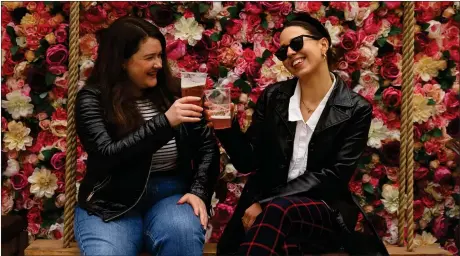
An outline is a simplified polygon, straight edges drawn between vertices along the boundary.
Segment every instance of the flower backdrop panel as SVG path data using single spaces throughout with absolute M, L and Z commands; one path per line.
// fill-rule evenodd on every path
M 283 23 L 293 18 L 299 12 L 307 12 L 321 20 L 331 34 L 332 42 L 341 58 L 335 71 L 349 86 L 372 102 L 374 110 L 368 145 L 349 188 L 358 198 L 386 242 L 394 244 L 397 240 L 398 169 L 401 90 L 402 6 L 399 2 L 176 2 L 172 4 L 157 2 L 81 2 L 80 25 L 80 77 L 79 86 L 83 86 L 97 57 L 97 43 L 95 33 L 120 17 L 128 14 L 143 17 L 160 27 L 167 40 L 167 51 L 170 65 L 175 75 L 182 71 L 196 71 L 209 72 L 207 87 L 220 86 L 231 88 L 233 101 L 238 105 L 238 120 L 244 132 L 249 125 L 257 98 L 267 85 L 290 78 L 290 74 L 273 54 L 279 45 L 279 36 Z M 69 3 L 9 2 L 2 4 L 2 177 L 2 214 L 22 214 L 27 216 L 29 233 L 32 238 L 46 237 L 58 240 L 62 235 L 62 223 L 64 196 L 64 179 L 66 111 Z M 416 2 L 415 72 L 416 76 L 414 95 L 415 157 L 415 200 L 416 244 L 421 245 L 439 242 L 451 252 L 458 253 L 453 241 L 453 230 L 460 217 L 460 174 L 453 151 L 445 147 L 446 140 L 459 135 L 459 90 L 457 64 L 460 60 L 459 46 L 460 4 L 456 2 Z M 216 242 L 233 212 L 247 177 L 238 174 L 222 148 L 221 172 L 213 201 L 213 215 L 206 237 L 209 242 Z M 84 177 L 86 153 L 78 146 L 77 183 Z M 362 225 L 358 222 L 355 229 L 362 230 Z

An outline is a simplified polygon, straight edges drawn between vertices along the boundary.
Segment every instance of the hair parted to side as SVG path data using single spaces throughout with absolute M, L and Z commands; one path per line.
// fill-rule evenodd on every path
M 139 45 L 148 38 L 154 38 L 160 41 L 162 48 L 162 69 L 158 71 L 157 76 L 158 83 L 155 87 L 144 90 L 144 97 L 152 100 L 159 110 L 164 111 L 170 107 L 173 101 L 175 96 L 179 96 L 180 90 L 177 79 L 173 77 L 167 62 L 166 49 L 166 39 L 156 26 L 141 18 L 130 16 L 126 16 L 116 20 L 107 28 L 97 32 L 98 47 L 97 58 L 93 69 L 86 83 L 96 86 L 101 90 L 103 107 L 105 111 L 109 124 L 116 126 L 116 136 L 122 136 L 142 125 L 143 119 L 136 106 L 134 94 L 134 88 L 123 65 L 127 60 L 139 50 Z
M 322 25 L 320 21 L 312 17 L 307 13 L 297 13 L 295 18 L 290 21 L 284 25 L 283 29 L 289 27 L 296 26 L 301 27 L 305 29 L 311 33 L 311 35 L 327 39 L 328 43 L 328 49 L 326 53 L 328 66 L 330 71 L 334 70 L 336 65 L 337 59 L 338 59 L 335 50 L 333 49 L 330 35 L 326 28 Z

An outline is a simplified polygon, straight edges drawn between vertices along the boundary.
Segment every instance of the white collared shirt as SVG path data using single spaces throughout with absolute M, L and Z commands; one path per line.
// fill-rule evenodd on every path
M 293 149 L 293 154 L 290 163 L 288 177 L 288 181 L 296 178 L 306 172 L 308 155 L 308 148 L 312 135 L 334 87 L 336 83 L 335 75 L 331 74 L 333 81 L 332 85 L 308 120 L 304 122 L 300 107 L 301 93 L 302 92 L 298 81 L 297 83 L 294 94 L 290 99 L 289 108 L 289 121 L 293 122 L 297 122 L 296 130 Z

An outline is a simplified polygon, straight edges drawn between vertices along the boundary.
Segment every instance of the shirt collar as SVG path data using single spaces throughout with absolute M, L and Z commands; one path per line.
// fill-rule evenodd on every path
M 301 89 L 298 81 L 293 95 L 290 99 L 289 105 L 288 120 L 292 122 L 303 121 L 302 114 L 300 109 Z M 322 111 L 329 98 L 332 91 L 336 84 L 336 79 L 334 74 L 330 73 L 333 80 L 332 85 L 329 90 L 323 98 L 318 106 L 312 114 L 309 119 L 306 123 L 311 129 L 314 129 L 319 120 Z

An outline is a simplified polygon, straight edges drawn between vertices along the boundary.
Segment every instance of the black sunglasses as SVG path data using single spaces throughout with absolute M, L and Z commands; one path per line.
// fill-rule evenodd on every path
M 296 52 L 302 49 L 304 45 L 304 41 L 303 38 L 305 37 L 317 40 L 321 39 L 322 37 L 315 36 L 309 35 L 299 35 L 301 36 L 294 37 L 287 46 L 282 46 L 275 52 L 275 56 L 280 60 L 283 61 L 287 59 L 287 55 L 288 47 L 289 47 L 294 51 Z

